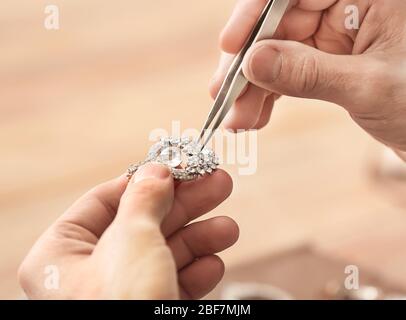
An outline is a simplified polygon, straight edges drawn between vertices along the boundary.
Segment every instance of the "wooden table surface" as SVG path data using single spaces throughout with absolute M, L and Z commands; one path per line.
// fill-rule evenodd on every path
M 60 30 L 52 31 L 44 29 L 44 8 L 49 1 L 14 1 L 0 1 L 0 244 L 0 298 L 17 298 L 20 293 L 15 277 L 16 268 L 37 237 L 80 195 L 94 185 L 122 173 L 130 162 L 143 158 L 149 145 L 148 134 L 155 128 L 170 129 L 173 120 L 179 120 L 183 129 L 200 127 L 211 103 L 207 88 L 218 59 L 218 35 L 234 4 L 234 0 L 193 2 L 182 0 L 167 1 L 93 0 L 52 1 L 60 9 Z M 322 102 L 284 98 L 276 106 L 271 125 L 259 133 L 258 172 L 251 176 L 239 176 L 236 165 L 225 167 L 234 176 L 235 188 L 232 197 L 212 214 L 229 214 L 241 225 L 241 237 L 237 246 L 222 255 L 228 265 L 309 242 L 323 251 L 369 267 L 401 283 L 406 283 L 404 268 L 406 261 L 404 246 L 406 223 L 405 208 L 371 177 L 371 166 L 381 147 L 355 125 L 341 108 Z

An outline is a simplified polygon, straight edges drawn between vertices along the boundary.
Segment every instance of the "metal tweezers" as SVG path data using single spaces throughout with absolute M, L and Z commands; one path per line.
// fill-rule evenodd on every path
M 207 145 L 215 132 L 221 124 L 227 114 L 235 102 L 239 97 L 248 83 L 248 81 L 243 74 L 242 69 L 242 63 L 246 54 L 250 47 L 259 41 L 273 38 L 274 35 L 280 23 L 290 4 L 290 0 L 269 0 L 259 18 L 257 23 L 247 41 L 241 51 L 237 54 L 230 67 L 224 81 L 198 139 L 198 143 L 202 141 L 206 132 L 209 132 L 201 148 Z M 209 129 L 215 118 L 216 120 L 212 129 Z

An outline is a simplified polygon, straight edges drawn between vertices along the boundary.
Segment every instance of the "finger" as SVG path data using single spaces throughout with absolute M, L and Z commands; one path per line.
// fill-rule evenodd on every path
M 169 168 L 163 165 L 153 164 L 148 164 L 139 168 L 130 181 L 121 199 L 120 204 L 114 224 L 135 225 L 145 222 L 150 222 L 158 226 L 167 215 L 171 209 L 174 197 L 174 183 Z
M 273 109 L 275 100 L 275 95 L 271 93 L 266 99 L 259 119 L 255 126 L 254 125 L 253 129 L 259 130 L 266 126 L 269 123 Z
M 262 110 L 264 104 L 263 99 L 264 101 L 269 94 L 269 92 L 255 86 L 248 85 L 241 94 L 236 103 L 231 110 L 224 121 L 224 128 L 235 130 L 240 129 L 253 129 L 258 128 L 257 124 L 261 119 L 261 123 L 265 121 L 264 119 L 268 114 L 270 117 L 270 111 L 268 107 L 263 113 Z M 234 56 L 224 53 L 223 52 L 219 66 L 212 79 L 209 87 L 210 93 L 213 99 L 217 96 L 225 77 L 225 76 Z M 279 96 L 274 98 L 276 99 L 280 97 Z
M 220 90 L 222 86 L 228 71 L 234 59 L 234 55 L 230 55 L 223 52 L 221 55 L 220 62 L 218 67 L 216 71 L 209 84 L 209 90 L 210 94 L 213 99 L 216 99 Z M 242 91 L 239 96 L 239 98 L 243 97 L 247 91 L 249 87 L 248 84 Z
M 293 5 L 294 5 L 299 8 L 306 10 L 313 11 L 319 11 L 324 10 L 330 7 L 338 1 L 336 0 L 294 0 Z
M 239 0 L 236 5 L 231 16 L 222 32 L 220 36 L 220 47 L 226 52 L 234 54 L 238 53 L 245 43 L 267 2 L 267 0 Z
M 114 219 L 119 205 L 120 199 L 126 189 L 127 183 L 127 179 L 124 175 L 117 178 L 99 185 L 88 192 L 73 204 L 56 222 L 56 230 L 66 230 L 60 226 L 69 225 L 77 230 L 74 232 L 70 232 L 68 236 L 65 232 L 64 236 L 79 237 L 83 240 L 93 243 L 97 242 L 97 240 L 111 223 Z
M 165 219 L 162 226 L 162 231 L 166 237 L 167 237 L 190 222 L 204 214 L 214 209 L 226 199 L 228 198 L 232 190 L 232 179 L 224 170 L 217 170 L 212 174 L 198 179 L 194 181 L 182 183 L 177 188 L 172 210 L 168 216 Z
M 231 109 L 224 121 L 224 127 L 229 129 L 238 130 L 247 130 L 253 128 L 258 121 L 260 117 L 266 97 L 268 94 L 265 90 L 254 85 L 250 84 L 245 94 L 239 98 Z
M 297 42 L 280 40 L 267 40 L 257 43 L 247 54 L 243 68 L 245 76 L 256 85 L 276 93 L 291 96 L 324 100 L 346 106 L 354 105 L 358 101 L 367 102 L 372 100 L 375 94 L 365 84 L 371 82 L 371 78 L 382 78 L 385 72 L 384 65 L 366 56 L 346 56 L 329 54 Z
M 168 239 L 168 245 L 171 249 L 178 269 L 182 269 L 200 257 L 218 253 L 232 246 L 238 240 L 239 234 L 239 229 L 237 224 L 231 218 L 225 217 L 217 217 L 208 220 L 192 224 L 180 230 Z
M 318 29 L 320 25 L 320 21 L 322 17 L 322 11 L 309 11 L 296 7 L 293 8 L 285 14 L 275 34 L 274 39 L 281 39 L 297 41 L 302 41 L 310 37 L 315 34 Z
M 227 72 L 231 65 L 235 55 L 231 55 L 223 52 L 222 51 L 219 64 L 216 71 L 211 80 L 209 86 L 209 91 L 212 98 L 214 99 L 216 98 L 221 87 L 223 83 Z
M 166 297 L 176 297 L 178 292 L 172 284 L 176 283 L 176 267 L 171 253 L 161 230 L 161 222 L 171 209 L 174 197 L 174 182 L 168 167 L 158 164 L 150 163 L 139 168 L 130 181 L 121 199 L 117 214 L 115 219 L 109 228 L 103 235 L 92 253 L 92 257 L 102 263 L 108 260 L 110 271 L 110 278 L 116 279 L 112 283 L 112 289 L 111 296 L 129 298 L 137 296 L 143 299 L 156 295 Z M 135 293 L 132 279 L 137 281 L 137 287 L 142 289 Z M 125 280 L 120 282 L 120 277 Z
M 179 283 L 181 288 L 181 299 L 199 299 L 203 297 L 213 290 L 221 280 L 224 274 L 225 268 L 223 261 L 218 256 L 207 256 L 198 260 L 184 269 L 179 274 Z
M 150 274 L 154 274 L 161 269 L 160 265 L 155 263 L 159 256 L 165 262 L 169 262 L 166 267 L 173 267 L 176 271 L 173 259 L 167 259 L 167 254 L 171 255 L 167 248 L 165 239 L 161 231 L 161 222 L 171 209 L 174 197 L 174 184 L 169 168 L 163 165 L 150 163 L 139 168 L 130 181 L 121 199 L 117 214 L 115 219 L 98 243 L 93 253 L 96 257 L 99 252 L 103 252 L 107 246 L 113 246 L 116 262 L 119 265 L 125 267 L 139 257 L 143 257 L 145 263 L 149 262 L 152 266 L 146 272 Z
M 239 0 L 228 22 L 222 32 L 220 38 L 220 44 L 223 51 L 234 54 L 240 51 L 258 20 L 258 19 L 268 0 Z M 283 36 L 293 36 L 292 40 L 301 40 L 307 38 L 306 35 L 313 31 L 317 30 L 318 22 L 320 18 L 320 11 L 324 10 L 336 3 L 336 0 L 293 0 L 290 6 L 295 8 L 290 9 L 286 14 L 282 21 L 277 33 L 276 38 L 283 38 Z M 301 14 L 302 11 L 305 15 Z M 290 22 L 295 21 L 295 23 Z

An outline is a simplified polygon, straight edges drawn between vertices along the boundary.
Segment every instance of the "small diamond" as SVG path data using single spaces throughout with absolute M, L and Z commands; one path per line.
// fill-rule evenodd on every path
M 178 146 L 180 144 L 181 140 L 178 138 L 172 138 L 170 142 L 172 146 Z
M 194 155 L 198 155 L 200 152 L 202 146 L 199 144 L 195 142 L 190 142 L 185 148 L 185 152 L 188 154 Z
M 155 144 L 149 149 L 149 151 L 148 156 L 154 158 L 157 156 L 158 156 L 159 153 L 162 148 L 162 144 L 163 143 L 159 142 Z
M 185 147 L 191 142 L 189 138 L 185 137 L 183 137 L 180 142 L 180 147 L 183 148 Z
M 199 164 L 199 158 L 196 156 L 192 156 L 188 158 L 188 164 L 193 167 L 198 166 Z
M 192 167 L 187 167 L 186 170 L 188 173 L 196 173 L 196 169 Z
M 201 153 L 203 156 L 208 157 L 212 157 L 214 154 L 215 153 L 211 150 L 206 148 L 204 148 Z
M 170 145 L 170 139 L 172 138 L 161 138 L 161 141 L 160 142 L 163 147 L 169 147 Z
M 167 147 L 160 153 L 159 158 L 161 162 L 173 168 L 175 168 L 179 166 L 182 162 L 181 152 L 179 148 L 175 147 Z

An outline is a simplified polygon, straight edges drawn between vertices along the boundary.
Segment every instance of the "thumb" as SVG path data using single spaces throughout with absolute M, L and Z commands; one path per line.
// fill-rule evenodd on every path
M 314 48 L 298 42 L 281 40 L 266 40 L 258 43 L 247 52 L 243 66 L 244 73 L 249 81 L 260 87 L 283 95 L 324 100 L 346 106 L 370 96 L 365 89 L 365 82 L 367 71 L 372 67 L 364 56 L 335 55 L 326 53 Z
M 174 185 L 169 168 L 163 165 L 155 164 L 148 164 L 139 168 L 129 182 L 127 187 L 121 199 L 115 223 L 122 224 L 129 226 L 142 224 L 147 222 L 159 227 L 165 217 L 171 209 L 174 197 Z
M 175 262 L 160 228 L 164 218 L 171 210 L 174 198 L 174 183 L 168 168 L 162 165 L 149 164 L 139 168 L 130 181 L 121 199 L 116 218 L 110 228 L 98 244 L 96 249 L 100 254 L 103 260 L 107 259 L 107 279 L 109 286 L 109 297 L 121 299 L 167 299 L 177 297 L 178 293 Z

